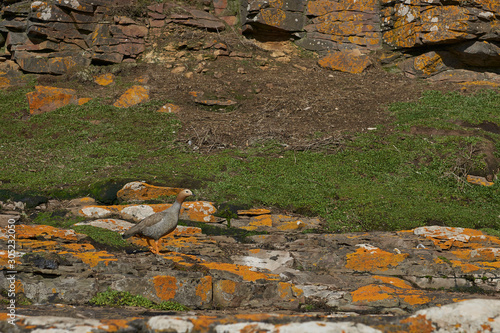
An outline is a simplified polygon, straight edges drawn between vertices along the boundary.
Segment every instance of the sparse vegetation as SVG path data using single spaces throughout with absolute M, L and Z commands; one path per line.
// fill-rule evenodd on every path
M 99 293 L 89 301 L 90 304 L 98 306 L 113 306 L 117 307 L 124 306 L 133 306 L 166 311 L 186 311 L 190 309 L 178 302 L 166 301 L 160 303 L 156 303 L 140 295 L 133 295 L 129 292 L 113 290 L 108 287 L 107 291 Z
M 154 100 L 137 107 L 119 109 L 96 100 L 81 106 L 68 106 L 49 113 L 27 117 L 26 88 L 0 93 L 0 120 L 5 128 L 0 134 L 0 163 L 2 188 L 19 192 L 37 189 L 43 194 L 61 196 L 92 195 L 98 192 L 93 184 L 133 179 L 168 184 L 198 181 L 195 191 L 199 199 L 250 206 L 272 206 L 284 211 L 323 217 L 327 220 L 332 231 L 339 232 L 406 229 L 433 224 L 477 228 L 493 234 L 499 231 L 500 192 L 498 183 L 491 187 L 474 186 L 464 180 L 470 170 L 490 172 L 491 168 L 485 158 L 485 147 L 493 147 L 488 156 L 498 158 L 500 149 L 500 133 L 480 128 L 482 124 L 499 124 L 500 120 L 498 109 L 500 94 L 494 91 L 487 91 L 468 96 L 428 92 L 417 102 L 392 104 L 389 109 L 395 118 L 394 124 L 363 133 L 346 135 L 334 151 L 315 147 L 314 151 L 286 149 L 278 141 L 265 141 L 252 144 L 245 149 L 225 149 L 203 155 L 176 141 L 181 126 L 174 116 L 155 112 L 165 101 Z M 422 128 L 432 128 L 439 132 L 417 131 Z

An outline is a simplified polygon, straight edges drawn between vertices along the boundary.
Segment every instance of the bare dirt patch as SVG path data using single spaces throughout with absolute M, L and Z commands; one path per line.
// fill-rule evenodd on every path
M 431 89 L 445 91 L 462 89 L 458 84 L 433 83 L 407 78 L 400 74 L 392 74 L 377 66 L 373 66 L 360 75 L 337 72 L 322 68 L 317 63 L 317 56 L 302 51 L 287 41 L 264 43 L 244 39 L 235 32 L 220 34 L 201 31 L 175 26 L 150 41 L 151 47 L 144 57 L 147 61 L 156 63 L 142 63 L 116 68 L 99 68 L 100 72 L 114 71 L 121 85 L 102 87 L 85 81 L 80 73 L 73 73 L 57 80 L 52 77 L 41 78 L 40 83 L 58 85 L 79 79 L 83 90 L 80 94 L 85 96 L 115 99 L 124 91 L 124 84 L 142 84 L 137 82 L 140 77 L 150 88 L 150 99 L 167 100 L 180 107 L 179 117 L 183 130 L 178 139 L 186 142 L 190 141 L 202 151 L 231 147 L 244 147 L 271 140 L 286 145 L 302 147 L 331 140 L 347 132 L 360 132 L 392 121 L 386 108 L 389 103 L 416 100 L 421 96 L 422 91 Z M 234 106 L 206 106 L 196 102 L 201 99 L 229 101 L 237 102 Z

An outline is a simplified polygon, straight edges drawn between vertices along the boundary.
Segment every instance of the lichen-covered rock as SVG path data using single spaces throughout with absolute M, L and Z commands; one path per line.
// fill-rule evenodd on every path
M 331 51 L 326 55 L 320 59 L 319 59 L 318 63 L 321 67 L 328 68 L 334 70 L 356 74 L 360 73 L 369 66 L 371 62 L 368 56 L 362 53 L 357 49 L 353 50 L 345 51 Z
M 72 89 L 57 88 L 53 87 L 41 86 L 36 86 L 34 92 L 27 93 L 26 96 L 28 100 L 29 108 L 31 114 L 38 114 L 55 110 L 58 108 L 65 106 L 69 104 L 78 104 L 78 99 L 76 95 L 76 91 Z
M 163 196 L 173 196 L 178 194 L 183 188 L 164 187 L 151 185 L 143 182 L 130 182 L 125 185 L 117 192 L 117 196 L 120 200 L 128 202 L 141 201 L 156 199 Z
M 146 87 L 137 85 L 130 88 L 124 93 L 120 96 L 118 100 L 113 104 L 116 107 L 121 108 L 125 108 L 129 107 L 145 102 L 149 99 L 149 89 Z

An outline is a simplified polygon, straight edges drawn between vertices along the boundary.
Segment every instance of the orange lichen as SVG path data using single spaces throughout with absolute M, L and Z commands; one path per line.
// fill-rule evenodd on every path
M 347 262 L 346 267 L 357 271 L 387 271 L 390 265 L 395 267 L 407 257 L 408 257 L 408 254 L 393 254 L 389 252 L 384 251 L 378 248 L 370 248 L 360 247 L 353 253 L 347 254 Z
M 239 215 L 259 215 L 270 214 L 271 212 L 270 210 L 266 209 L 250 209 L 248 210 L 238 210 L 237 213 Z
M 288 299 L 292 297 L 293 295 L 292 284 L 285 282 L 279 282 L 278 285 L 278 291 L 280 298 L 284 299 Z
M 223 292 L 228 294 L 232 294 L 235 292 L 236 288 L 236 282 L 231 280 L 221 280 L 220 283 L 220 287 Z
M 340 71 L 354 74 L 358 74 L 362 72 L 371 62 L 368 56 L 349 51 L 332 51 L 320 59 L 319 58 L 318 64 L 322 67 Z
M 99 329 L 104 330 L 107 332 L 115 332 L 121 329 L 124 329 L 129 327 L 131 327 L 127 324 L 134 320 L 140 318 L 136 317 L 131 317 L 133 318 L 121 319 L 102 319 L 100 320 L 101 324 L 96 328 Z
M 483 248 L 489 245 L 500 245 L 500 239 L 497 237 L 486 235 L 479 230 L 464 228 L 442 227 L 423 227 L 415 229 L 415 232 L 419 235 L 423 236 L 432 241 L 437 246 L 443 249 L 448 249 L 452 247 L 463 248 L 470 248 L 474 249 Z
M 153 282 L 156 292 L 156 294 L 161 300 L 166 301 L 173 299 L 175 297 L 177 288 L 177 279 L 172 276 L 156 276 L 153 278 Z
M 272 280 L 279 280 L 279 275 L 276 274 L 264 273 L 252 271 L 252 267 L 248 266 L 226 263 L 209 262 L 207 263 L 201 263 L 201 265 L 209 269 L 225 271 L 235 274 L 247 281 L 256 281 L 261 279 Z
M 373 276 L 374 279 L 377 279 L 383 282 L 383 283 L 392 285 L 398 288 L 405 289 L 412 289 L 412 286 L 405 281 L 401 279 L 387 276 Z
M 151 185 L 143 182 L 133 182 L 127 184 L 121 189 L 117 193 L 117 197 L 125 201 L 143 200 L 147 200 L 156 199 L 163 196 L 170 196 L 177 195 L 183 188 L 164 187 Z
M 117 261 L 118 259 L 112 254 L 106 251 L 100 251 L 98 252 L 89 252 L 77 253 L 73 253 L 74 256 L 79 258 L 85 263 L 93 267 L 97 266 L 99 263 L 103 262 L 106 266 L 112 261 Z
M 40 240 L 24 239 L 20 239 L 16 241 L 19 248 L 19 249 L 28 250 L 28 249 L 34 252 L 47 251 L 53 251 L 59 248 L 60 244 L 56 241 L 44 241 Z
M 404 302 L 411 305 L 427 304 L 431 299 L 425 295 L 424 291 L 418 290 L 414 288 L 404 280 L 398 278 L 382 276 L 374 276 L 374 278 L 380 280 L 385 284 L 389 284 L 392 286 L 371 284 L 360 288 L 351 293 L 353 301 L 365 304 L 386 299 L 392 299 Z
M 303 295 L 304 293 L 304 291 L 303 290 L 299 288 L 294 285 L 292 285 L 292 290 L 295 296 L 299 297 Z
M 487 180 L 483 177 L 468 175 L 467 176 L 466 180 L 470 183 L 485 186 L 490 186 L 494 185 L 494 183 Z M 497 85 L 498 87 L 498 84 Z
M 206 316 L 197 316 L 189 318 L 188 320 L 190 320 L 193 325 L 193 332 L 208 332 L 211 325 L 218 320 L 218 317 L 214 316 L 208 316 L 204 315 Z
M 95 249 L 96 248 L 92 245 L 87 243 L 81 243 L 83 244 L 77 243 L 74 243 L 70 244 L 60 244 L 62 247 L 67 249 L 73 252 L 83 252 L 94 251 Z
M 36 86 L 34 92 L 27 93 L 26 96 L 28 100 L 29 108 L 31 114 L 37 114 L 53 110 L 66 105 L 70 104 L 75 104 L 77 100 L 76 97 L 76 91 L 72 89 L 67 89 L 51 87 L 40 86 Z
M 365 304 L 371 302 L 382 300 L 390 298 L 394 298 L 390 294 L 394 293 L 394 289 L 383 285 L 381 286 L 373 284 L 369 284 L 371 285 L 364 286 L 350 293 L 354 304 L 355 303 L 361 303 Z
M 435 51 L 430 53 L 426 53 L 414 58 L 414 67 L 426 75 L 431 75 L 437 72 L 440 68 L 444 66 L 443 60 Z
M 0 89 L 5 88 L 10 86 L 10 80 L 8 78 L 4 77 L 0 77 Z
M 205 276 L 200 279 L 200 282 L 196 288 L 196 295 L 199 296 L 203 303 L 204 302 L 209 301 L 209 295 L 211 294 L 212 290 L 212 277 L 210 276 Z
M 113 105 L 113 106 L 121 108 L 125 108 L 133 106 L 144 102 L 149 99 L 149 92 L 147 88 L 143 86 L 136 85 L 128 89 Z
M 114 82 L 115 76 L 111 73 L 106 73 L 94 77 L 94 82 L 98 84 L 98 85 L 105 86 L 112 84 Z
M 157 112 L 166 113 L 177 113 L 181 110 L 180 106 L 170 103 L 168 103 L 164 105 L 159 109 L 158 108 Z
M 413 316 L 405 319 L 400 322 L 403 324 L 408 324 L 408 328 L 407 332 L 410 333 L 430 333 L 435 331 L 431 320 L 426 319 L 425 315 L 416 315 L 418 316 Z
M 73 230 L 61 229 L 46 225 L 17 225 L 16 228 L 16 239 L 37 238 L 42 237 L 49 240 L 53 238 L 59 238 L 64 240 L 73 241 L 77 241 L 77 234 Z

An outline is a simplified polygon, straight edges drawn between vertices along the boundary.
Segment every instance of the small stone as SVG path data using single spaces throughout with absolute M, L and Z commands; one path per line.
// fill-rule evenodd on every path
M 58 108 L 65 106 L 69 104 L 77 104 L 78 100 L 76 96 L 76 91 L 72 89 L 66 89 L 53 87 L 41 86 L 36 86 L 34 92 L 27 93 L 26 96 L 28 100 L 29 108 L 31 114 L 38 114 L 55 110 Z
M 149 91 L 148 87 L 136 85 L 128 89 L 113 105 L 116 107 L 123 108 L 133 106 L 144 102 L 149 99 Z
M 113 83 L 115 79 L 115 76 L 111 73 L 106 73 L 94 77 L 94 82 L 98 84 L 98 85 L 105 86 L 109 85 Z
M 178 66 L 174 68 L 173 68 L 171 72 L 171 73 L 175 74 L 179 74 L 184 72 L 187 68 L 184 66 Z

